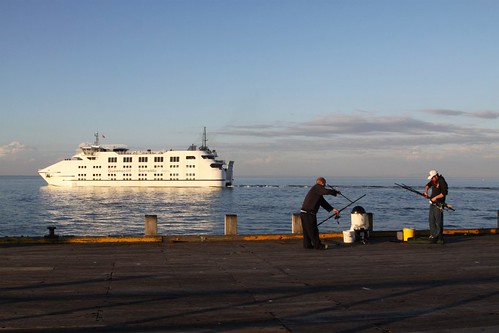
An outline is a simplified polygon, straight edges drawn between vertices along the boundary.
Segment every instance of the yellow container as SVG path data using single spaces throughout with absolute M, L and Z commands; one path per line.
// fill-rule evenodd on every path
M 414 229 L 404 228 L 403 229 L 403 240 L 406 241 L 410 238 L 413 238 L 414 236 L 415 231 Z

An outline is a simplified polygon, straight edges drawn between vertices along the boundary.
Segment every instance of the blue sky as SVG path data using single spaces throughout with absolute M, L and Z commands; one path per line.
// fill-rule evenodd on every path
M 0 175 L 33 175 L 40 168 L 72 155 L 81 142 L 92 142 L 95 131 L 106 135 L 104 142 L 126 144 L 132 149 L 186 148 L 193 143 L 200 144 L 203 127 L 207 127 L 210 147 L 216 149 L 223 158 L 235 161 L 235 176 L 381 176 L 386 177 L 425 176 L 428 170 L 436 168 L 443 174 L 458 177 L 497 177 L 499 168 L 499 0 L 400 0 L 288 1 L 266 0 L 147 1 L 113 0 L 62 1 L 36 0 L 1 0 L 0 8 Z

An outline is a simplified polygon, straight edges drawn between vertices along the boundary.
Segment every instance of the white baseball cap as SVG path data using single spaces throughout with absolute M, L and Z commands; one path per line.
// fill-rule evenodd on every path
M 427 179 L 430 180 L 435 176 L 439 174 L 438 173 L 436 170 L 431 170 L 430 172 L 429 170 L 429 175 Z

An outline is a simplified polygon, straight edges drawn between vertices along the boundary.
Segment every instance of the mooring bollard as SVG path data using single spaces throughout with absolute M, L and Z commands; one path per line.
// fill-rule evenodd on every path
M 368 230 L 369 232 L 373 231 L 373 213 L 368 212 L 366 218 L 367 216 L 368 223 L 368 227 L 369 225 Z
M 51 238 L 55 238 L 56 237 L 55 232 L 56 227 L 50 226 L 46 228 L 49 230 L 49 234 L 45 237 Z
M 145 236 L 156 236 L 157 234 L 157 215 L 145 215 Z
M 303 232 L 301 221 L 300 213 L 293 213 L 292 218 L 292 234 L 302 234 Z
M 237 235 L 237 215 L 235 214 L 226 214 L 225 217 L 225 221 L 224 234 L 227 235 Z

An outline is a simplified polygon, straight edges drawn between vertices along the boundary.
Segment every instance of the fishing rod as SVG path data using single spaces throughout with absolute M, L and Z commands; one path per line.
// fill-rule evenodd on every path
M 352 200 L 348 198 L 344 195 L 338 190 L 332 186 L 328 184 L 326 186 L 330 188 L 331 189 L 335 190 L 337 193 L 350 202 L 352 202 Z
M 419 195 L 425 198 L 428 198 L 428 196 L 423 193 L 418 191 L 411 187 L 407 185 L 402 183 L 402 184 L 395 183 L 395 185 L 414 193 Z M 455 211 L 455 210 L 452 205 L 445 203 L 437 203 L 430 200 L 429 203 L 438 207 L 441 209 L 445 209 L 443 208 L 450 210 Z
M 337 214 L 334 214 L 325 219 L 316 226 L 318 226 L 325 222 L 333 217 L 336 219 L 338 224 L 339 224 L 339 220 L 341 211 L 342 211 L 350 206 L 361 199 L 367 195 L 365 194 L 355 200 L 350 202 L 349 204 L 339 210 Z

